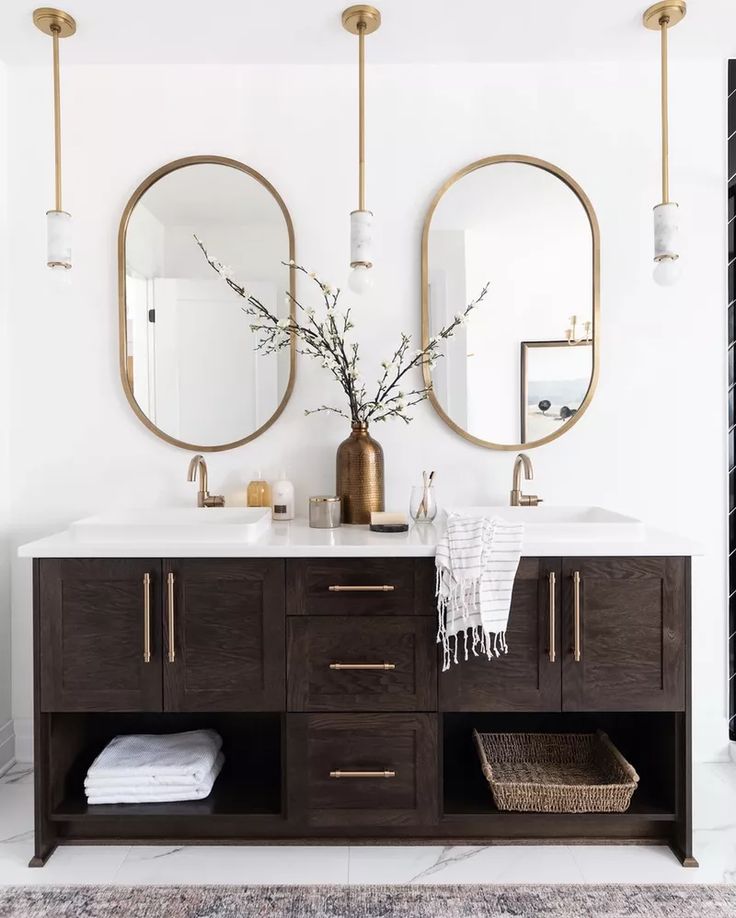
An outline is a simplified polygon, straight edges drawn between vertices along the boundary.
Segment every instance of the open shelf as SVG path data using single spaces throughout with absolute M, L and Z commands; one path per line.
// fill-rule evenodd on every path
M 55 822 L 109 821 L 142 818 L 183 818 L 248 816 L 281 818 L 281 716 L 277 714 L 220 714 L 206 715 L 144 714 L 90 715 L 54 714 L 53 734 L 58 748 L 65 751 L 69 763 L 57 788 L 57 802 L 51 809 L 50 818 Z M 134 732 L 175 732 L 203 727 L 215 728 L 222 736 L 225 764 L 208 797 L 198 800 L 152 803 L 88 804 L 84 790 L 84 781 L 89 765 L 115 734 Z

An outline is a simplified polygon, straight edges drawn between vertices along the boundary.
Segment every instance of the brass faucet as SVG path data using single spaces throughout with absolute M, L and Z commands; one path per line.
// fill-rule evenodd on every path
M 543 499 L 535 495 L 526 495 L 522 493 L 521 486 L 521 480 L 522 468 L 525 480 L 532 480 L 534 476 L 532 463 L 529 457 L 525 453 L 520 453 L 516 458 L 513 470 L 513 476 L 512 489 L 510 495 L 510 505 L 515 507 L 524 506 L 537 506 Z
M 188 470 L 187 479 L 190 482 L 194 482 L 199 471 L 199 490 L 197 496 L 197 506 L 201 508 L 204 507 L 224 507 L 225 503 L 225 498 L 221 495 L 210 495 L 208 489 L 208 474 L 206 462 L 201 454 L 197 454 L 191 459 Z

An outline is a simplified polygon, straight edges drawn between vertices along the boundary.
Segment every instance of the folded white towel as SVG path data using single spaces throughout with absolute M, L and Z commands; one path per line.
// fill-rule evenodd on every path
M 91 788 L 86 792 L 88 804 L 147 803 L 185 801 L 204 799 L 211 793 L 214 783 L 220 772 L 224 762 L 224 756 L 221 751 L 216 757 L 213 767 L 200 783 L 187 786 L 166 786 L 154 787 L 138 785 L 134 779 L 130 779 L 127 785 L 122 780 L 116 788 L 112 786 Z
M 125 783 L 137 786 L 138 779 L 154 778 L 160 781 L 183 781 L 196 785 L 202 784 L 211 771 L 222 744 L 222 738 L 214 730 L 197 730 L 177 734 L 155 735 L 138 734 L 117 736 L 105 748 L 90 766 L 85 783 L 107 778 L 116 779 L 134 779 Z
M 469 644 L 474 655 L 484 654 L 489 659 L 507 651 L 506 634 L 514 581 L 520 558 L 523 539 L 523 525 L 509 523 L 499 519 L 467 518 L 450 513 L 445 534 L 438 544 L 436 554 L 437 581 L 436 586 L 439 619 L 438 642 L 444 644 L 443 671 L 449 669 L 451 661 L 458 662 L 458 636 L 463 633 L 465 658 L 468 659 Z M 454 653 L 451 652 L 451 642 L 454 637 Z

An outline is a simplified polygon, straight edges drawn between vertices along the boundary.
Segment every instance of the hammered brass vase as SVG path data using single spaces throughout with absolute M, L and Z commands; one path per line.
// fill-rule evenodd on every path
M 369 435 L 367 424 L 353 423 L 351 435 L 339 445 L 336 458 L 336 494 L 342 498 L 342 523 L 353 524 L 369 524 L 371 511 L 383 511 L 385 506 L 384 485 L 384 457 L 381 445 Z

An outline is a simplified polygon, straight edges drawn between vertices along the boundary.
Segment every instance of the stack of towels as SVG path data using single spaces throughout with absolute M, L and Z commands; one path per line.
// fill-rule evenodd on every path
M 115 737 L 97 757 L 89 768 L 85 781 L 85 793 L 89 804 L 135 803 L 183 801 L 203 799 L 209 795 L 224 762 L 221 737 L 214 730 L 198 730 L 183 733 L 164 735 L 125 735 Z

